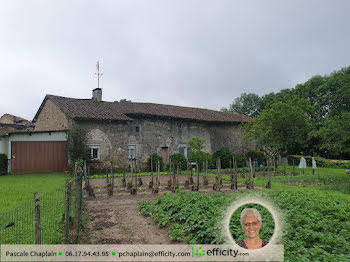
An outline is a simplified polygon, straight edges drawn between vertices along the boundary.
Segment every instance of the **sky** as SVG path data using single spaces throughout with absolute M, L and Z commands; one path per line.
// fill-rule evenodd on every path
M 283 1 L 251 0 L 197 0 L 110 0 L 62 0 L 58 1 L 48 0 L 0 0 L 0 88 L 1 92 L 0 115 L 8 113 L 32 120 L 46 94 L 78 98 L 91 98 L 91 91 L 97 87 L 96 62 L 100 60 L 101 77 L 100 86 L 103 90 L 103 101 L 126 99 L 136 102 L 147 102 L 206 108 L 216 110 L 227 107 L 243 92 L 262 95 L 288 88 L 294 88 L 296 84 L 306 82 L 311 76 L 329 74 L 343 67 L 350 66 L 350 0 L 287 0 Z

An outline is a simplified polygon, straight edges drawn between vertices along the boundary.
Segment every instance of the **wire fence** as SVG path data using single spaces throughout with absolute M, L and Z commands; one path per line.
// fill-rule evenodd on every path
M 79 241 L 79 231 L 81 224 L 82 196 L 82 175 L 80 174 L 75 176 L 75 181 L 66 181 L 66 187 L 61 187 L 55 190 L 45 194 L 34 194 L 34 198 L 7 212 L 0 214 L 0 244 L 40 244 L 47 244 L 70 243 Z

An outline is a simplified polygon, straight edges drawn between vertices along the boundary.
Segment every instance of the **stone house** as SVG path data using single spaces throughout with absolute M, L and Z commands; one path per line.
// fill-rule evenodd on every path
M 162 155 L 164 163 L 168 162 L 169 156 L 175 153 L 180 153 L 186 156 L 190 150 L 187 143 L 192 137 L 199 137 L 205 139 L 205 151 L 212 153 L 221 148 L 228 148 L 235 152 L 240 153 L 249 150 L 243 139 L 243 135 L 240 125 L 251 120 L 243 115 L 227 113 L 212 110 L 150 103 L 120 102 L 110 102 L 102 101 L 102 89 L 98 88 L 93 90 L 92 99 L 79 99 L 48 95 L 44 99 L 33 120 L 36 132 L 53 130 L 58 131 L 65 131 L 75 124 L 80 126 L 86 130 L 88 143 L 91 150 L 91 155 L 94 163 L 100 166 L 109 165 L 111 160 L 116 167 L 126 167 L 129 157 L 135 157 L 143 169 L 147 168 L 147 162 L 151 154 L 156 153 Z

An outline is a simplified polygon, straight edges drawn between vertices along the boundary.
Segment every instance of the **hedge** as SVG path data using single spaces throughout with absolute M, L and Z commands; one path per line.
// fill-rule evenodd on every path
M 0 154 L 0 175 L 7 174 L 8 170 L 8 159 L 6 154 Z

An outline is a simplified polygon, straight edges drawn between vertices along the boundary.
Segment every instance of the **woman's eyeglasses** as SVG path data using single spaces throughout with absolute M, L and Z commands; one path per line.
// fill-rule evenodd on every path
M 252 225 L 252 226 L 256 227 L 260 222 L 258 221 L 254 221 L 256 222 L 248 223 L 243 223 L 244 228 L 245 227 L 248 227 Z

